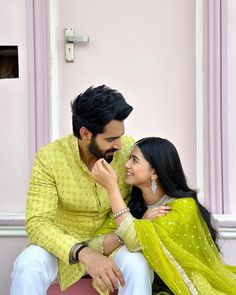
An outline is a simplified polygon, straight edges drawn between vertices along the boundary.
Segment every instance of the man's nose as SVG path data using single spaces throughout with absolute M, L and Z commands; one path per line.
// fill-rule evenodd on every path
M 121 140 L 120 139 L 116 139 L 113 145 L 113 148 L 119 150 L 122 148 Z

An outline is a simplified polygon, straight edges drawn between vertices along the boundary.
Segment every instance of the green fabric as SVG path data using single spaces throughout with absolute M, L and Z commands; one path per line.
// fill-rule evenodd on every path
M 190 290 L 195 288 L 197 294 L 207 295 L 214 294 L 235 294 L 236 286 L 236 267 L 225 265 L 211 237 L 208 229 L 204 221 L 194 200 L 190 198 L 177 199 L 169 203 L 172 208 L 171 212 L 164 217 L 158 218 L 152 221 L 148 220 L 135 220 L 135 225 L 137 236 L 144 254 L 149 263 L 158 275 L 170 289 L 175 294 L 191 294 Z
M 159 281 L 155 279 L 153 287 L 153 294 L 180 294 L 185 295 L 189 294 L 210 295 L 225 294 L 230 295 L 236 294 L 236 267 L 225 265 L 212 239 L 209 231 L 203 219 L 195 202 L 192 198 L 181 198 L 167 203 L 172 209 L 170 213 L 163 217 L 158 217 L 153 220 L 142 220 L 134 219 L 136 235 L 143 253 L 149 263 L 157 275 Z M 104 225 L 102 231 L 98 230 L 97 234 L 105 234 L 106 230 Z M 111 228 L 107 226 L 107 232 L 110 232 Z M 134 242 L 130 240 L 130 245 Z

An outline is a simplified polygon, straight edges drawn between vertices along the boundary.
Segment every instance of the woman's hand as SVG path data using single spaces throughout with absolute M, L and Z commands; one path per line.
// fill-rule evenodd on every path
M 166 215 L 171 211 L 171 207 L 169 206 L 157 206 L 159 207 L 148 208 L 144 214 L 142 218 L 143 219 L 153 219 L 157 217 L 165 216 Z
M 106 159 L 100 159 L 96 161 L 93 167 L 91 172 L 92 176 L 96 182 L 108 190 L 117 185 L 117 177 L 115 172 L 109 163 L 104 160 Z

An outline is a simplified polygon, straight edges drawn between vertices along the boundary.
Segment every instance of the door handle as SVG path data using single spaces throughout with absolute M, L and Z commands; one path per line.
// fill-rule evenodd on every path
M 74 62 L 74 44 L 87 44 L 89 41 L 89 37 L 87 36 L 74 36 L 74 32 L 73 28 L 65 28 L 64 34 L 65 38 L 65 58 L 66 62 Z

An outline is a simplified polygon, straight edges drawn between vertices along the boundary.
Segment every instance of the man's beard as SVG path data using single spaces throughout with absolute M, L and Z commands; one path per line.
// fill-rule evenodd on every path
M 98 159 L 103 158 L 109 163 L 113 160 L 114 151 L 115 152 L 118 150 L 113 148 L 108 150 L 104 152 L 101 151 L 98 145 L 94 136 L 92 136 L 91 139 L 90 144 L 88 146 L 89 151 Z M 113 154 L 110 154 L 111 153 Z

